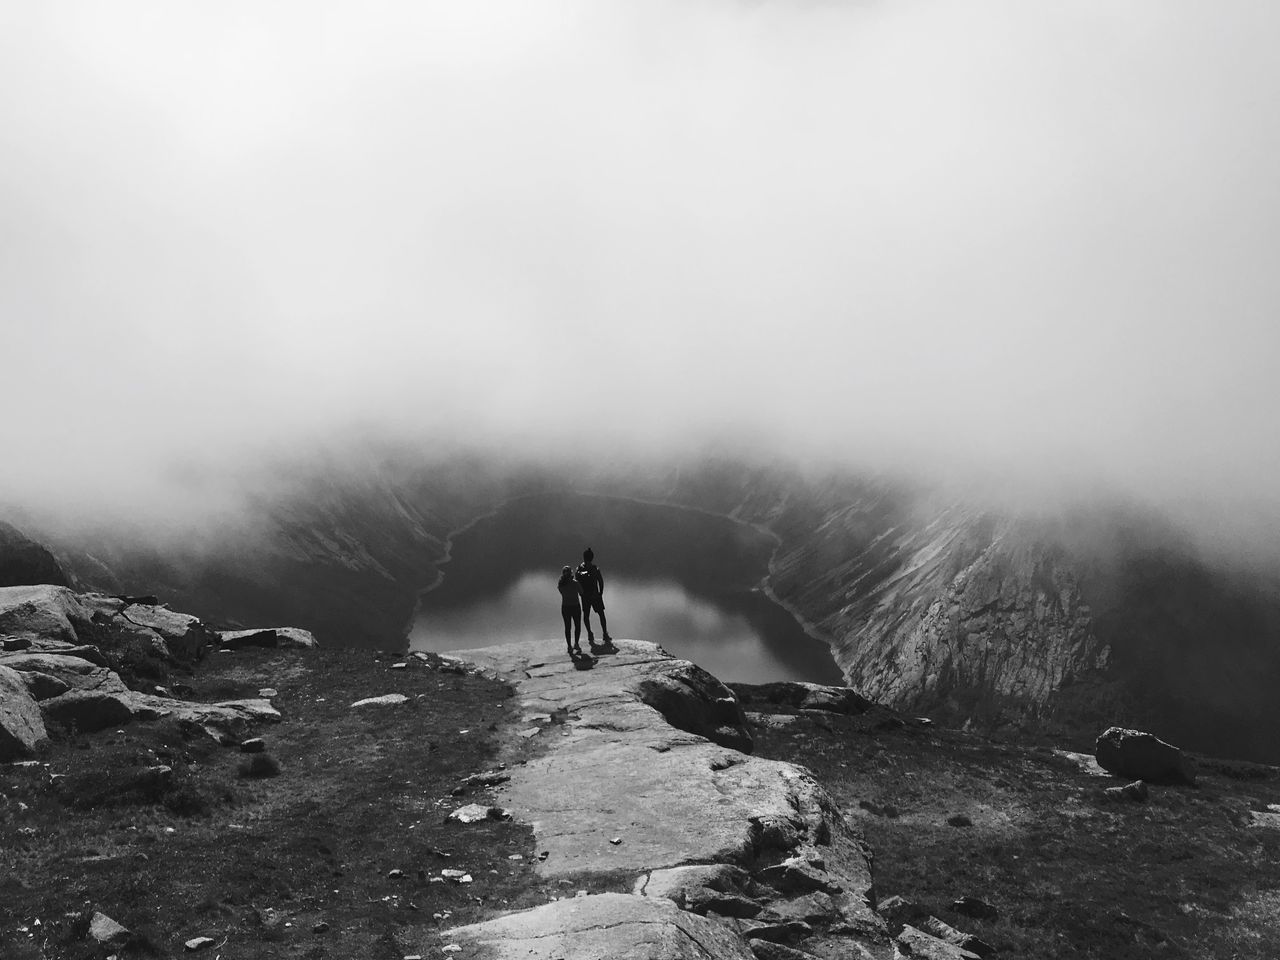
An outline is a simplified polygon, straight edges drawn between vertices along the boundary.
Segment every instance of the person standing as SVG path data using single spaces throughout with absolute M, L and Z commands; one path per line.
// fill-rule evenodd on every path
M 587 629 L 589 645 L 596 646 L 593 632 L 591 628 L 590 617 L 592 608 L 598 613 L 603 635 L 603 645 L 608 646 L 613 642 L 608 630 L 603 599 L 604 580 L 599 567 L 594 564 L 594 552 L 589 546 L 583 553 L 583 561 L 578 566 L 574 574 L 582 597 L 583 615 Z
M 562 568 L 562 572 L 558 584 L 558 589 L 561 595 L 561 611 L 564 624 L 566 643 L 569 655 L 575 659 L 581 655 L 580 642 L 582 612 L 579 600 L 579 587 L 571 567 L 567 565 Z

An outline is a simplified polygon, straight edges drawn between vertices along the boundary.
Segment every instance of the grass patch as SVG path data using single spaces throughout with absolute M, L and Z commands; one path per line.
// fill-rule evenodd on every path
M 1152 787 L 1148 804 L 1106 803 L 1099 789 L 1122 781 L 1092 776 L 1043 747 L 1028 747 L 945 730 L 868 731 L 832 716 L 826 727 L 804 724 L 756 730 L 756 753 L 808 765 L 862 830 L 874 852 L 877 896 L 901 895 L 920 902 L 939 918 L 992 944 L 1001 955 L 1028 958 L 1082 958 L 1229 957 L 1272 960 L 1280 936 L 1280 854 L 1280 830 L 1254 827 L 1252 813 L 1280 800 L 1274 768 L 1215 761 L 1200 762 L 1200 788 Z M 998 906 L 999 918 L 981 921 L 953 913 L 949 904 L 967 894 Z

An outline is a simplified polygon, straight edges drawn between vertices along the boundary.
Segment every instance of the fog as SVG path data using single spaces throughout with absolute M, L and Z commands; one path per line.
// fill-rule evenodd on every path
M 0 502 L 56 511 L 224 507 L 246 471 L 360 438 L 433 447 L 461 442 L 575 460 L 695 450 L 711 440 L 805 461 L 1108 484 L 1168 503 L 1220 504 L 1251 523 L 1280 517 L 1280 322 L 1279 60 L 1280 6 L 1264 2 L 845 2 L 428 2 L 0 3 L 0 356 L 6 411 L 0 425 Z

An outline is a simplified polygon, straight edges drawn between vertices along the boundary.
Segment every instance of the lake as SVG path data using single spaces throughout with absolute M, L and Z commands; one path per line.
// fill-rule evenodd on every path
M 576 565 L 585 546 L 591 546 L 605 579 L 604 602 L 612 636 L 656 642 L 672 654 L 692 660 L 724 680 L 755 682 L 786 679 L 839 684 L 844 682 L 825 644 L 808 636 L 793 617 L 760 589 L 774 545 L 771 537 L 752 527 L 696 511 L 617 498 L 559 494 L 516 499 L 456 536 L 439 585 L 423 596 L 410 639 L 412 649 L 444 651 L 522 640 L 546 641 L 547 657 L 566 655 L 556 583 L 563 565 Z M 593 613 L 595 635 L 602 634 Z

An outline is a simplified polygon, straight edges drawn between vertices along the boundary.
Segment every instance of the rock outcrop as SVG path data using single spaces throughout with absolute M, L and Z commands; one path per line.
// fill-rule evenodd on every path
M 222 631 L 218 633 L 220 647 L 227 649 L 238 649 L 248 646 L 271 648 L 298 648 L 311 649 L 318 645 L 314 635 L 309 631 L 300 628 L 286 627 L 276 627 L 250 630 L 230 631 Z
M 37 747 L 47 737 L 39 705 L 29 691 L 21 675 L 8 667 L 0 666 L 0 761 L 28 758 L 33 755 Z
M 196 617 L 170 610 L 151 597 L 144 598 L 75 592 L 61 585 L 41 584 L 0 588 L 0 635 L 8 640 L 0 649 L 0 760 L 29 755 L 46 735 L 45 723 L 55 723 L 86 733 L 135 721 L 169 718 L 198 727 L 219 740 L 236 743 L 248 724 L 281 719 L 267 698 L 205 703 L 195 703 L 138 690 L 140 678 L 157 676 L 172 668 L 189 669 L 220 638 Z M 279 628 L 260 632 L 287 636 L 289 646 L 315 645 L 307 632 Z
M 545 661 L 546 644 L 521 644 L 459 652 L 449 655 L 511 679 L 531 725 L 551 716 L 561 721 L 527 728 L 516 751 L 544 739 L 529 757 L 509 756 L 505 781 L 493 786 L 505 811 L 533 826 L 538 847 L 547 854 L 535 867 L 541 875 L 580 883 L 630 876 L 632 893 L 587 896 L 454 931 L 450 935 L 503 956 L 749 957 L 755 938 L 845 946 L 888 939 L 874 908 L 869 853 L 859 835 L 809 773 L 793 765 L 756 758 L 723 743 L 750 744 L 735 696 L 715 678 L 647 643 L 619 640 L 617 655 L 601 657 L 592 671 L 578 671 L 568 659 Z M 600 949 L 605 931 L 610 935 L 609 950 Z
M 1111 726 L 1098 737 L 1095 750 L 1096 760 L 1105 770 L 1118 776 L 1151 783 L 1196 785 L 1195 767 L 1187 756 L 1178 748 L 1161 740 L 1150 733 Z

